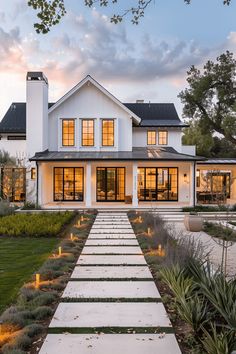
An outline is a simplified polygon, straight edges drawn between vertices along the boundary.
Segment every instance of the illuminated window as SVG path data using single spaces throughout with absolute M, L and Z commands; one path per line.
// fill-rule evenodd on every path
M 167 145 L 168 143 L 168 132 L 166 131 L 159 131 L 158 134 L 158 144 L 161 145 Z
M 31 168 L 31 179 L 34 180 L 36 179 L 36 168 Z
M 2 198 L 7 200 L 10 202 L 24 202 L 25 200 L 26 186 L 26 172 L 25 168 L 3 168 L 1 172 L 2 188 L 1 192 L 2 196 Z
M 92 119 L 83 119 L 82 122 L 82 146 L 94 146 L 94 120 Z
M 156 145 L 156 131 L 147 131 L 147 145 Z
M 108 119 L 103 119 L 102 122 L 102 145 L 105 146 L 114 146 L 114 120 Z
M 83 194 L 84 189 L 83 185 L 84 177 L 83 168 L 81 167 L 76 168 L 72 167 L 65 168 L 63 167 L 54 167 L 54 201 L 83 201 Z
M 74 146 L 75 140 L 75 136 L 74 138 L 75 132 L 75 123 L 74 119 L 63 119 L 62 122 L 62 145 L 65 146 Z

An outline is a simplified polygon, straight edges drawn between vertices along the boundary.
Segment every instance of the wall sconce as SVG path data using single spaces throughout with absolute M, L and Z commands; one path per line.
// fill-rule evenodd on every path
M 187 183 L 187 174 L 185 172 L 184 177 L 184 182 Z

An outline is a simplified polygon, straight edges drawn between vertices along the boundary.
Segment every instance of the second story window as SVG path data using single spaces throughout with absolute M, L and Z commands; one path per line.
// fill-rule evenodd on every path
M 94 146 L 94 120 L 92 119 L 83 119 L 82 122 L 82 146 Z
M 156 145 L 156 131 L 147 131 L 147 145 Z
M 159 131 L 158 134 L 158 144 L 161 145 L 168 145 L 168 132 L 166 131 Z
M 114 120 L 112 119 L 103 119 L 102 122 L 102 146 L 114 146 Z
M 62 122 L 62 145 L 65 146 L 74 146 L 75 144 L 75 120 L 73 119 L 63 119 Z

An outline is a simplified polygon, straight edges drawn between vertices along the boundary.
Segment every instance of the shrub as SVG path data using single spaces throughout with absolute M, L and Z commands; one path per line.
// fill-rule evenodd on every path
M 4 312 L 1 316 L 1 321 L 3 321 L 3 323 L 8 324 L 14 325 L 20 328 L 22 328 L 28 324 L 28 320 L 31 316 L 31 315 L 30 311 L 23 311 L 19 310 L 16 306 L 13 306 L 4 311 Z
M 5 354 L 26 354 L 26 352 L 20 349 L 13 349 L 11 346 L 9 349 L 9 345 L 5 345 L 2 349 L 2 353 Z
M 56 299 L 57 298 L 55 294 L 47 293 L 42 293 L 31 301 L 30 306 L 35 307 L 41 306 L 48 305 L 52 304 Z
M 191 325 L 191 326 L 195 332 L 199 332 L 202 326 L 203 325 L 209 320 L 210 314 L 208 311 L 208 307 L 207 303 L 202 296 L 200 298 L 198 293 L 194 293 L 194 295 L 193 295 L 188 298 L 178 298 L 177 306 L 178 312 L 182 319 L 186 322 Z
M 47 306 L 41 306 L 37 308 L 32 312 L 32 313 L 35 319 L 40 320 L 42 320 L 52 315 L 53 312 L 51 308 Z
M 64 224 L 69 223 L 75 213 L 70 212 L 66 212 L 50 213 L 45 212 L 38 214 L 18 214 L 2 217 L 0 220 L 0 234 L 4 235 L 17 236 L 32 236 L 37 237 L 58 236 Z
M 211 324 L 211 333 L 210 333 L 205 329 L 203 327 L 204 337 L 202 341 L 201 340 L 203 347 L 208 354 L 227 354 L 232 353 L 233 350 L 235 345 L 235 335 L 234 331 L 226 329 L 222 329 L 218 334 L 216 327 L 216 326 Z
M 10 215 L 14 213 L 15 209 L 14 207 L 10 206 L 10 203 L 9 202 L 4 200 L 0 200 L 0 216 L 6 216 Z
M 43 332 L 44 328 L 42 325 L 38 324 L 34 324 L 36 323 L 29 325 L 24 328 L 25 333 L 31 338 L 40 334 Z

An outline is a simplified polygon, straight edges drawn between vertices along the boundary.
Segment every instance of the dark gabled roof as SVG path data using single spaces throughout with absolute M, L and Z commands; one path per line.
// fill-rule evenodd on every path
M 125 103 L 124 105 L 142 119 L 141 120 L 140 127 L 184 127 L 188 126 L 180 120 L 176 111 L 175 107 L 173 103 Z M 26 103 L 13 102 L 0 123 L 0 133 L 21 133 L 26 134 Z M 49 108 L 53 106 L 53 103 L 49 103 Z
M 147 148 L 135 148 L 131 151 L 103 152 L 67 152 L 49 151 L 47 150 L 43 152 L 36 153 L 30 160 L 33 161 L 84 161 L 107 160 L 116 160 L 125 161 L 129 160 L 144 161 L 146 160 L 151 161 L 151 160 L 166 161 L 170 160 L 173 161 L 194 161 L 206 159 L 205 158 L 197 156 L 188 155 L 177 152 L 174 148 L 170 147 L 154 148 Z
M 0 123 L 0 133 L 21 133 L 26 134 L 26 103 L 13 102 Z M 53 104 L 54 103 L 49 103 L 49 109 Z
M 158 126 L 173 127 L 183 127 L 188 126 L 180 120 L 174 105 L 173 103 L 125 103 L 123 104 L 141 118 L 140 126 L 143 127 L 153 126 L 158 127 Z

